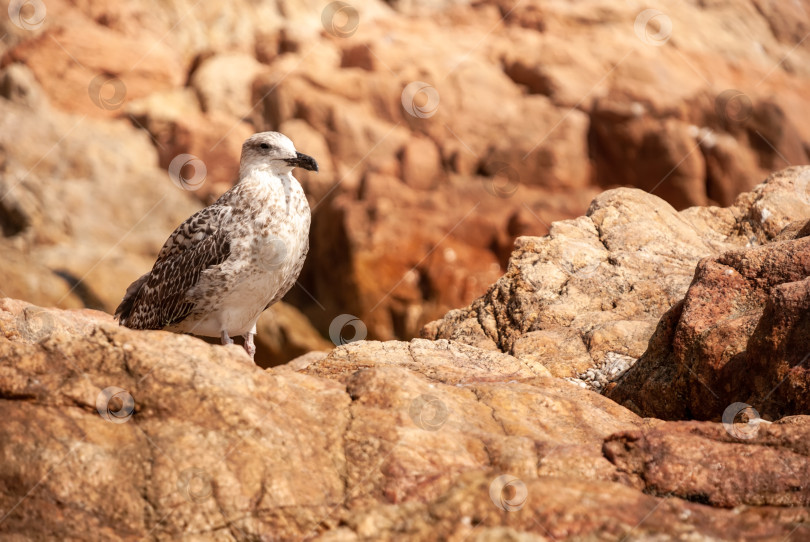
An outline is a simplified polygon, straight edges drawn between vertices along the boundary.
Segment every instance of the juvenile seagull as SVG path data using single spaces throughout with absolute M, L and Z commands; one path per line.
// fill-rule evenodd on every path
M 241 335 L 244 339 L 244 348 L 253 360 L 255 352 L 256 323 L 261 313 L 283 297 L 294 284 L 302 268 L 309 247 L 310 209 L 302 187 L 290 172 L 296 167 L 318 172 L 318 165 L 313 158 L 297 151 L 289 138 L 278 132 L 256 133 L 243 143 L 238 182 L 214 203 L 191 216 L 172 233 L 162 248 L 152 269 L 130 285 L 114 315 L 122 325 L 135 329 L 160 329 L 221 338 L 223 344 L 234 344 L 230 336 Z

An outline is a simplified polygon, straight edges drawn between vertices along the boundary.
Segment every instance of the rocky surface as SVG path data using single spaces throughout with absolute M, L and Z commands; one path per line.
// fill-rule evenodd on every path
M 676 419 L 713 417 L 730 403 L 697 384 L 746 345 L 748 335 L 739 332 L 748 325 L 749 333 L 760 319 L 768 288 L 789 281 L 774 297 L 772 310 L 786 320 L 778 330 L 762 328 L 762 351 L 752 355 L 763 363 L 751 378 L 764 378 L 759 386 L 775 385 L 806 354 L 806 296 L 802 279 L 808 275 L 806 242 L 781 240 L 781 236 L 805 235 L 797 230 L 810 216 L 810 197 L 806 196 L 810 167 L 796 167 L 774 174 L 751 192 L 741 194 L 731 207 L 697 207 L 678 212 L 660 198 L 636 189 L 612 189 L 594 199 L 585 217 L 553 223 L 548 237 L 521 237 L 517 242 L 506 274 L 467 308 L 451 311 L 442 319 L 425 326 L 423 337 L 454 340 L 489 350 L 498 350 L 547 367 L 554 376 L 574 378 L 598 391 L 617 379 L 644 353 L 648 360 L 627 377 L 626 398 L 645 394 L 658 408 L 639 407 L 645 415 Z M 790 412 L 806 411 L 806 402 L 799 404 L 804 369 L 798 366 L 792 374 L 796 379 Z M 760 356 L 769 348 L 795 349 L 780 368 Z M 658 321 L 668 311 L 678 311 L 685 293 L 689 310 L 701 321 L 688 324 L 675 314 Z M 696 402 L 684 400 L 691 393 L 714 406 L 698 414 Z M 705 260 L 729 252 L 727 263 L 712 266 Z M 693 336 L 711 331 L 705 347 L 694 344 Z M 682 373 L 678 387 L 664 373 L 674 370 Z M 732 385 L 724 375 L 715 374 L 716 382 Z M 786 399 L 792 386 L 786 386 L 777 396 Z M 662 337 L 678 328 L 678 339 Z M 677 353 L 667 362 L 662 361 L 674 347 Z M 741 288 L 746 281 L 740 273 L 750 276 L 751 285 Z M 736 349 L 730 347 L 726 338 L 734 337 Z M 737 368 L 747 363 L 739 358 Z M 739 273 L 732 272 L 736 260 Z M 649 363 L 658 364 L 651 373 Z
M 798 120 L 807 116 L 809 6 L 801 2 L 637 2 L 529 0 L 513 5 L 497 0 L 474 2 L 253 2 L 242 0 L 226 3 L 52 2 L 14 2 L 0 24 L 0 89 L 3 123 L 0 216 L 3 232 L 44 275 L 68 268 L 82 304 L 111 311 L 127 283 L 147 269 L 161 240 L 189 210 L 223 192 L 234 180 L 241 141 L 254 130 L 281 129 L 320 161 L 320 175 L 302 174 L 314 211 L 313 250 L 300 287 L 289 296 L 325 337 L 334 318 L 347 313 L 362 319 L 371 338 L 410 338 L 426 323 L 474 300 L 503 272 L 517 236 L 546 234 L 552 221 L 580 216 L 598 191 L 619 185 L 638 187 L 661 197 L 678 209 L 693 205 L 728 205 L 772 171 L 808 161 L 810 129 Z M 31 287 L 15 286 L 19 295 L 51 306 L 69 303 L 60 289 L 43 283 L 47 297 L 32 297 Z M 187 163 L 185 182 L 171 183 L 166 171 Z
M 784 423 L 761 422 L 754 427 L 740 423 L 728 425 L 691 422 L 673 422 L 613 435 L 605 440 L 603 448 L 606 458 L 622 472 L 630 476 L 633 484 L 650 494 L 660 496 L 675 496 L 691 501 L 729 508 L 744 505 L 807 506 L 810 501 L 810 468 L 808 438 L 810 430 L 810 417 L 785 418 Z M 756 465 L 751 464 L 750 457 L 756 457 Z
M 810 72 L 810 5 L 806 2 L 612 2 L 604 0 L 289 2 L 49 2 L 11 2 L 0 26 L 0 297 L 0 485 L 0 532 L 5 539 L 221 540 L 805 540 L 810 538 L 808 363 L 810 167 L 787 167 L 810 160 L 807 89 Z M 285 132 L 321 165 L 320 173 L 299 172 L 313 208 L 312 251 L 298 287 L 261 319 L 256 367 L 239 346 L 211 345 L 189 336 L 121 329 L 109 316 L 128 284 L 148 269 L 166 236 L 180 221 L 232 185 L 243 138 L 266 128 Z M 358 340 L 414 337 L 423 328 L 423 338 L 407 342 Z
M 3 243 L 13 255 L 10 260 L 41 271 L 19 279 L 6 259 L 0 270 L 4 278 L 2 288 L 14 291 L 38 290 L 37 284 L 43 284 L 38 300 L 44 304 L 61 305 L 69 299 L 79 299 L 88 307 L 114 309 L 131 278 L 137 278 L 138 270 L 146 270 L 170 231 L 199 206 L 192 197 L 173 185 L 167 175 L 155 179 L 155 151 L 149 138 L 120 121 L 108 122 L 65 114 L 46 106 L 44 111 L 30 108 L 29 104 L 0 99 L 0 146 L 2 150 L 0 215 L 3 228 Z M 14 78 L 20 96 L 39 93 L 25 68 L 16 68 Z M 49 283 L 62 285 L 61 289 L 44 286 Z
M 743 440 L 710 423 L 669 423 L 641 418 L 604 397 L 548 375 L 546 368 L 503 354 L 447 341 L 357 342 L 266 371 L 252 365 L 240 346 L 212 346 L 193 338 L 164 332 L 138 332 L 118 327 L 108 315 L 93 311 L 58 311 L 7 299 L 0 301 L 0 451 L 3 467 L 0 471 L 0 531 L 10 539 L 80 539 L 89 532 L 111 539 L 168 539 L 224 540 L 273 539 L 362 540 L 628 539 L 799 540 L 810 535 L 806 487 L 808 419 L 798 416 L 761 429 L 753 439 Z
M 752 407 L 762 416 L 773 420 L 789 414 L 810 412 L 810 220 L 798 223 L 776 241 L 758 247 L 727 252 L 715 258 L 704 259 L 698 264 L 693 281 L 683 300 L 677 304 L 662 318 L 646 352 L 633 367 L 609 392 L 609 397 L 649 416 L 670 419 L 706 419 L 733 418 L 738 412 L 729 412 L 730 405 L 743 403 Z
M 590 186 L 632 185 L 659 195 L 679 209 L 692 205 L 731 204 L 738 193 L 753 188 L 771 169 L 807 162 L 806 140 L 784 112 L 802 101 L 780 78 L 778 96 L 758 96 L 747 81 L 762 60 L 735 42 L 780 43 L 767 35 L 795 14 L 720 3 L 698 7 L 689 3 L 658 5 L 672 25 L 664 43 L 651 43 L 656 24 L 629 31 L 642 7 L 613 2 L 532 2 L 515 6 L 483 2 L 471 10 L 460 5 L 436 13 L 425 6 L 407 12 L 414 18 L 381 17 L 365 27 L 361 13 L 357 33 L 317 44 L 299 40 L 294 45 L 296 57 L 284 60 L 282 73 L 263 73 L 255 82 L 254 97 L 262 99 L 254 114 L 265 125 L 280 126 L 303 119 L 329 147 L 340 184 L 325 200 L 314 190 L 320 209 L 315 218 L 329 237 L 325 253 L 315 252 L 303 280 L 308 288 L 326 306 L 350 307 L 376 337 L 408 336 L 430 319 L 470 300 L 489 278 L 485 264 L 506 259 L 512 239 L 521 234 L 543 234 L 564 206 L 537 193 L 575 193 L 581 206 L 594 195 Z M 352 287 L 337 295 L 315 262 L 333 261 L 335 245 L 349 255 L 351 264 L 335 274 Z M 456 262 L 470 276 L 470 289 L 447 288 L 441 279 Z M 719 24 L 735 8 L 747 29 Z M 486 193 L 461 189 L 484 181 L 501 202 Z M 421 149 L 422 162 L 417 176 L 409 159 L 414 148 Z M 438 201 L 443 212 L 426 217 L 419 211 Z M 414 80 L 423 82 L 418 99 L 406 90 Z M 484 250 L 458 250 L 458 241 Z M 413 46 L 414 24 L 418 27 L 420 47 Z M 436 257 L 449 248 L 457 259 Z M 762 18 L 774 23 L 771 31 L 760 25 Z M 708 26 L 697 29 L 689 22 L 699 19 Z M 323 315 L 314 308 L 306 312 L 316 320 Z M 437 153 L 444 168 L 435 174 Z M 418 202 L 413 205 L 411 188 L 417 191 Z M 756 82 L 770 82 L 763 72 Z M 452 200 L 438 199 L 449 191 Z

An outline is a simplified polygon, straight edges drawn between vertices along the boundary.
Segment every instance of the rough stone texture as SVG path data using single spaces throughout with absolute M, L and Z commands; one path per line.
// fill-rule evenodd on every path
M 16 295 L 48 305 L 73 306 L 77 297 L 86 306 L 111 311 L 120 300 L 126 285 L 149 267 L 169 232 L 199 207 L 199 203 L 172 183 L 165 171 L 158 170 L 156 153 L 148 137 L 131 129 L 126 123 L 95 120 L 86 116 L 67 115 L 56 110 L 33 110 L 24 103 L 0 100 L 0 222 L 3 234 L 2 245 L 10 247 L 0 266 L 6 279 L 0 287 L 9 295 Z M 31 274 L 14 271 L 15 267 L 29 267 Z
M 362 320 L 370 338 L 408 337 L 452 308 L 474 303 L 427 328 L 432 341 L 351 343 L 334 350 L 289 306 L 264 315 L 260 347 L 270 364 L 315 349 L 269 372 L 248 364 L 240 347 L 211 346 L 190 337 L 122 329 L 100 312 L 49 310 L 6 299 L 0 303 L 0 531 L 2 539 L 125 539 L 518 540 L 809 540 L 807 418 L 795 415 L 770 425 L 743 408 L 728 426 L 640 419 L 633 409 L 667 416 L 720 418 L 729 403 L 747 401 L 769 418 L 808 410 L 807 334 L 806 221 L 810 212 L 810 170 L 785 169 L 754 188 L 769 172 L 808 161 L 810 48 L 807 2 L 618 2 L 606 0 L 355 1 L 357 28 L 324 16 L 325 1 L 126 2 L 46 0 L 43 25 L 20 29 L 13 12 L 0 18 L 0 290 L 48 306 L 114 309 L 127 284 L 149 268 L 168 231 L 232 182 L 243 137 L 255 130 L 280 129 L 322 164 L 320 174 L 301 173 L 314 210 L 312 254 L 292 301 L 325 335 L 335 315 L 352 313 Z M 174 187 L 165 169 L 184 152 L 201 157 L 209 175 L 193 194 Z M 553 375 L 602 391 L 648 349 L 648 357 L 624 376 L 638 396 L 624 407 Z M 117 425 L 121 395 L 97 413 L 98 393 L 114 385 L 134 396 L 134 416 Z M 723 400 L 718 401 L 680 367 L 666 369 L 676 348 Z M 517 483 L 491 497 L 492 482 L 505 473 L 520 478 Z M 648 7 L 664 13 L 647 27 L 633 28 Z M 667 17 L 673 25 L 665 43 L 650 44 Z M 598 191 L 620 185 L 647 189 L 608 191 L 582 216 Z M 403 89 L 421 80 L 424 92 L 403 101 Z
M 313 253 L 301 282 L 313 297 L 300 292 L 291 299 L 325 335 L 333 317 L 350 311 L 363 320 L 373 338 L 409 338 L 428 322 L 479 297 L 505 267 L 516 236 L 546 234 L 551 221 L 579 216 L 599 190 L 627 184 L 651 191 L 679 209 L 689 205 L 729 205 L 771 171 L 808 161 L 809 136 L 807 94 L 810 60 L 808 8 L 800 2 L 649 2 L 596 0 L 452 1 L 365 1 L 331 14 L 337 4 L 320 0 L 204 2 L 49 2 L 19 3 L 24 20 L 38 3 L 45 6 L 44 20 L 26 29 L 12 11 L 0 21 L 0 95 L 33 109 L 34 116 L 5 125 L 9 133 L 26 133 L 28 123 L 48 124 L 51 109 L 74 115 L 60 134 L 66 144 L 36 149 L 33 159 L 80 160 L 89 118 L 117 128 L 103 136 L 125 156 L 136 150 L 142 164 L 122 163 L 121 172 L 151 168 L 150 179 L 166 179 L 165 170 L 178 154 L 193 154 L 204 161 L 208 178 L 193 195 L 207 203 L 233 183 L 241 141 L 253 130 L 280 129 L 323 165 L 320 175 L 302 174 L 315 211 Z M 109 272 L 93 272 L 82 280 L 90 290 L 106 290 Z M 130 139 L 145 130 L 159 160 L 154 168 L 153 151 L 143 152 Z M 31 202 L 58 216 L 59 205 L 40 193 Z M 136 205 L 139 215 L 120 218 L 130 229 L 145 211 Z M 56 169 L 48 177 L 60 185 L 67 172 Z M 660 16 L 643 24 L 646 9 L 659 9 Z M 403 91 L 414 82 L 424 91 L 404 96 Z M 335 269 L 325 281 L 321 269 Z M 337 254 L 348 263 L 335 266 Z
M 289 297 L 290 301 L 305 308 L 306 315 L 321 329 L 326 330 L 335 316 L 342 313 L 353 314 L 363 321 L 371 338 L 415 335 L 424 324 L 467 302 L 497 279 L 502 273 L 501 260 L 492 248 L 500 246 L 507 252 L 511 246 L 511 236 L 507 233 L 512 211 L 503 205 L 503 199 L 489 193 L 484 182 L 465 184 L 457 180 L 443 190 L 420 192 L 410 189 L 391 175 L 375 174 L 366 177 L 361 188 L 364 200 L 358 201 L 346 194 L 335 196 L 334 202 L 316 206 L 312 229 L 313 244 L 300 280 L 306 290 L 292 291 Z M 549 208 L 574 208 L 562 194 L 552 200 L 544 198 Z M 543 231 L 543 223 L 531 216 L 530 231 Z M 519 192 L 519 196 L 535 202 L 540 196 Z M 553 216 L 562 218 L 567 215 L 555 210 Z M 320 303 L 313 306 L 310 295 Z M 575 197 L 588 197 L 587 192 Z
M 731 208 L 697 207 L 678 212 L 660 198 L 636 189 L 612 189 L 595 198 L 584 218 L 553 223 L 548 237 L 523 237 L 518 240 L 506 274 L 468 308 L 455 310 L 424 328 L 423 337 L 451 339 L 491 350 L 499 350 L 547 366 L 556 377 L 579 377 L 596 390 L 622 375 L 622 367 L 616 359 L 638 359 L 643 354 L 661 316 L 683 298 L 695 274 L 695 267 L 701 258 L 714 257 L 731 249 L 767 244 L 795 220 L 810 217 L 810 199 L 805 195 L 810 169 L 797 167 L 774 174 L 751 192 L 740 195 Z M 776 285 L 781 272 L 788 283 L 806 276 L 805 255 L 797 248 L 769 266 Z M 647 415 L 680 418 L 698 414 L 686 403 L 673 400 L 678 394 L 667 379 L 649 399 L 669 404 L 673 410 L 668 416 L 660 409 L 643 412 Z M 731 296 L 728 311 L 746 311 L 746 304 L 733 301 L 744 297 L 730 275 L 724 279 L 726 290 L 696 293 L 702 305 L 722 312 L 722 300 L 714 294 Z M 689 393 L 704 394 L 689 378 L 694 362 L 682 366 L 673 361 L 665 367 L 681 367 Z M 779 254 L 789 245 L 770 243 L 750 250 L 752 254 Z M 795 307 L 791 313 L 800 319 L 803 291 L 794 291 L 785 303 Z M 656 353 L 648 352 L 650 360 L 660 360 L 671 344 L 663 342 Z M 647 378 L 640 375 L 625 389 L 640 388 Z M 709 314 L 702 324 L 714 328 L 718 322 Z M 720 339 L 714 343 L 720 353 L 728 345 Z M 803 354 L 797 353 L 788 364 L 799 363 Z M 729 334 L 744 344 L 744 335 Z M 801 345 L 800 337 L 784 344 Z M 772 375 L 764 380 L 776 384 Z M 748 252 L 737 252 L 742 259 Z M 656 379 L 645 385 L 654 387 Z M 705 361 L 707 372 L 712 363 Z
M 74 9 L 54 12 L 59 3 L 49 5 L 50 17 L 59 22 L 59 26 L 48 28 L 35 37 L 24 41 L 7 52 L 2 64 L 22 63 L 30 68 L 54 105 L 60 109 L 92 116 L 111 116 L 124 99 L 133 99 L 181 85 L 184 75 L 182 64 L 165 43 L 158 43 L 146 34 L 127 36 L 100 25 L 91 23 Z M 121 90 L 93 85 L 92 81 L 99 76 L 109 78 L 116 77 L 123 85 Z
M 731 251 L 717 257 L 701 260 L 685 297 L 662 318 L 646 352 L 637 363 L 609 392 L 609 397 L 645 415 L 671 419 L 720 419 L 729 405 L 739 402 L 753 406 L 761 416 L 774 419 L 791 414 L 810 413 L 810 261 L 810 222 L 803 220 L 777 241 L 762 246 Z
M 193 194 L 205 202 L 211 202 L 228 189 L 238 177 L 242 142 L 255 132 L 247 124 L 217 109 L 203 112 L 197 93 L 189 89 L 184 89 L 152 94 L 142 99 L 128 102 L 125 111 L 134 124 L 147 131 L 156 145 L 160 167 L 167 171 L 178 155 L 189 154 L 203 162 L 202 172 L 181 172 L 193 181 L 187 185 Z M 219 92 L 219 88 L 209 91 L 214 94 Z
M 673 422 L 613 435 L 605 440 L 603 448 L 606 458 L 623 472 L 631 476 L 633 485 L 642 488 L 646 493 L 659 496 L 675 496 L 691 501 L 729 508 L 744 505 L 808 506 L 810 502 L 810 486 L 806 483 L 810 476 L 810 416 L 799 416 L 792 420 L 792 425 L 761 422 L 750 431 L 743 423 L 744 438 L 737 437 L 722 425 L 697 422 Z
M 280 365 L 309 352 L 332 350 L 334 345 L 322 337 L 302 313 L 294 307 L 284 302 L 278 302 L 260 316 L 257 326 L 256 347 L 257 347 L 256 360 L 260 366 L 265 367 Z
M 203 61 L 201 65 L 194 72 L 191 79 L 191 83 L 198 95 L 203 111 L 220 111 L 238 119 L 246 117 L 250 114 L 253 106 L 251 99 L 251 87 L 256 76 L 262 71 L 263 67 L 254 57 L 248 54 L 233 53 L 216 55 Z
M 326 136 L 340 182 L 329 199 L 318 198 L 314 224 L 323 223 L 328 246 L 338 246 L 354 262 L 328 279 L 351 285 L 348 295 L 332 295 L 333 288 L 316 273 L 335 260 L 335 250 L 315 251 L 301 280 L 326 308 L 351 311 L 366 323 L 372 337 L 386 338 L 408 336 L 439 312 L 468 303 L 476 288 L 454 295 L 417 282 L 418 277 L 436 274 L 421 259 L 436 246 L 436 253 L 454 240 L 471 243 L 470 235 L 460 239 L 459 230 L 470 228 L 469 220 L 481 217 L 487 232 L 507 232 L 509 223 L 482 205 L 466 216 L 482 196 L 469 199 L 456 187 L 485 178 L 491 188 L 498 172 L 509 166 L 509 180 L 523 189 L 498 203 L 509 220 L 530 208 L 529 228 L 486 246 L 502 265 L 507 260 L 501 248 L 522 233 L 543 234 L 554 217 L 534 194 L 560 188 L 580 196 L 582 187 L 630 185 L 653 191 L 679 209 L 690 205 L 731 204 L 738 193 L 750 189 L 772 170 L 808 161 L 800 141 L 807 141 L 808 133 L 790 112 L 808 109 L 796 83 L 808 77 L 805 66 L 776 74 L 766 57 L 789 43 L 775 30 L 791 23 L 796 13 L 728 2 L 657 4 L 674 23 L 671 41 L 661 48 L 643 42 L 633 30 L 633 22 L 645 6 L 636 3 L 536 1 L 510 5 L 494 1 L 436 11 L 404 2 L 394 5 L 415 18 L 384 17 L 366 26 L 361 18 L 356 35 L 315 44 L 299 39 L 293 58 L 276 58 L 281 72 L 257 78 L 253 97 L 263 99 L 257 110 L 257 124 L 273 127 L 300 118 Z M 415 182 L 410 159 L 414 135 L 428 136 L 440 153 L 444 173 L 437 184 L 425 173 Z M 439 99 L 438 107 L 421 118 L 400 107 L 403 89 L 412 81 L 422 81 Z M 462 251 L 452 246 L 459 260 L 429 264 L 444 268 L 457 264 L 480 285 L 489 279 L 479 251 Z M 422 196 L 414 211 L 408 187 L 452 194 L 441 208 L 442 223 L 425 222 L 421 209 L 430 207 L 436 195 Z M 366 187 L 380 182 L 379 174 L 404 180 L 384 186 L 396 206 L 379 208 Z M 371 231 L 397 232 L 393 239 L 377 244 L 374 237 L 357 232 L 356 212 Z M 365 286 L 365 267 L 371 266 L 380 289 Z M 311 303 L 306 313 L 318 322 L 320 309 Z M 795 49 L 796 59 L 807 56 L 806 41 Z M 768 52 L 751 53 L 752 39 Z M 425 94 L 415 104 L 430 109 Z M 437 231 L 423 244 L 423 230 Z M 742 89 L 732 96 L 720 96 L 724 90 Z M 763 90 L 771 83 L 779 88 L 772 93 Z M 433 157 L 427 151 L 424 162 L 428 168 Z M 443 178 L 461 181 L 448 187 Z M 808 27 L 803 15 L 799 27 Z
M 92 313 L 67 314 L 29 309 L 16 321 L 5 311 L 23 308 L 5 301 L 2 325 L 3 335 L 28 341 L 0 339 L 3 374 L 3 505 L 7 515 L 1 529 L 37 538 L 83 538 L 88 532 L 104 534 L 108 538 L 175 538 L 181 533 L 203 532 L 209 539 L 244 539 L 243 533 L 262 525 L 287 538 L 314 524 L 344 492 L 340 472 L 342 433 L 348 418 L 334 416 L 350 402 L 340 384 L 290 374 L 281 380 L 250 364 L 240 347 L 212 347 L 197 339 L 160 332 L 135 335 L 117 327 L 108 316 Z M 132 419 L 119 425 L 106 420 L 97 413 L 97 396 L 110 385 L 124 389 L 135 398 Z M 43 482 L 19 505 L 11 509 L 36 483 L 35 478 Z M 111 400 L 110 411 L 117 412 L 125 406 Z M 310 397 L 317 397 L 322 407 L 313 410 Z M 246 510 L 257 510 L 255 518 L 245 518 Z
M 807 421 L 796 417 L 765 428 L 746 446 L 725 434 L 720 424 L 668 424 L 642 419 L 604 397 L 548 376 L 545 370 L 508 355 L 445 341 L 357 342 L 266 372 L 251 364 L 240 346 L 212 346 L 194 338 L 163 332 L 139 332 L 117 327 L 108 315 L 92 311 L 57 311 L 7 299 L 0 301 L 0 457 L 0 532 L 10 539 L 81 539 L 89 533 L 111 539 L 196 540 L 296 539 L 345 540 L 503 540 L 659 539 L 800 540 L 810 534 L 806 486 L 791 479 L 806 480 Z M 726 469 L 745 469 L 747 474 L 731 480 L 712 470 L 721 460 Z M 751 445 L 764 450 L 751 456 Z
M 64 308 L 79 308 L 84 306 L 84 302 L 76 293 L 72 292 L 70 284 L 64 279 L 45 266 L 32 262 L 25 254 L 8 242 L 0 241 L 0 251 L 2 252 L 3 264 L 0 268 L 0 296 L 24 299 L 44 305 L 58 301 L 57 305 Z

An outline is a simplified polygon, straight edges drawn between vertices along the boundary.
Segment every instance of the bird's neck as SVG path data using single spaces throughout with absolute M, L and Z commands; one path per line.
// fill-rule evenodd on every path
M 280 168 L 274 167 L 267 163 L 254 163 L 240 164 L 239 177 L 240 181 L 249 178 L 261 177 L 276 178 L 281 178 L 291 176 L 292 168 Z
M 290 186 L 299 184 L 298 182 L 292 175 L 290 171 L 281 172 L 277 171 L 273 171 L 266 168 L 245 168 L 240 171 L 240 178 L 234 188 L 242 186 L 246 189 L 257 190 L 276 190 L 284 188 L 289 189 Z
M 290 172 L 269 171 L 265 168 L 244 168 L 241 173 L 239 181 L 223 197 L 228 200 L 235 198 L 242 201 L 241 205 L 247 205 L 251 207 L 261 208 L 271 205 L 279 205 L 288 206 L 291 198 L 299 194 L 303 197 L 303 189 Z

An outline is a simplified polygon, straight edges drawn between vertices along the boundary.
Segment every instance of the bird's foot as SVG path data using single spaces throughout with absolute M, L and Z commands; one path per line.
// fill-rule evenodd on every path
M 255 359 L 256 347 L 254 341 L 255 332 L 249 332 L 243 335 L 244 343 L 244 347 L 247 353 L 255 364 Z
M 223 345 L 230 345 L 234 344 L 234 340 L 230 338 L 226 330 L 222 330 L 221 333 L 221 340 Z

